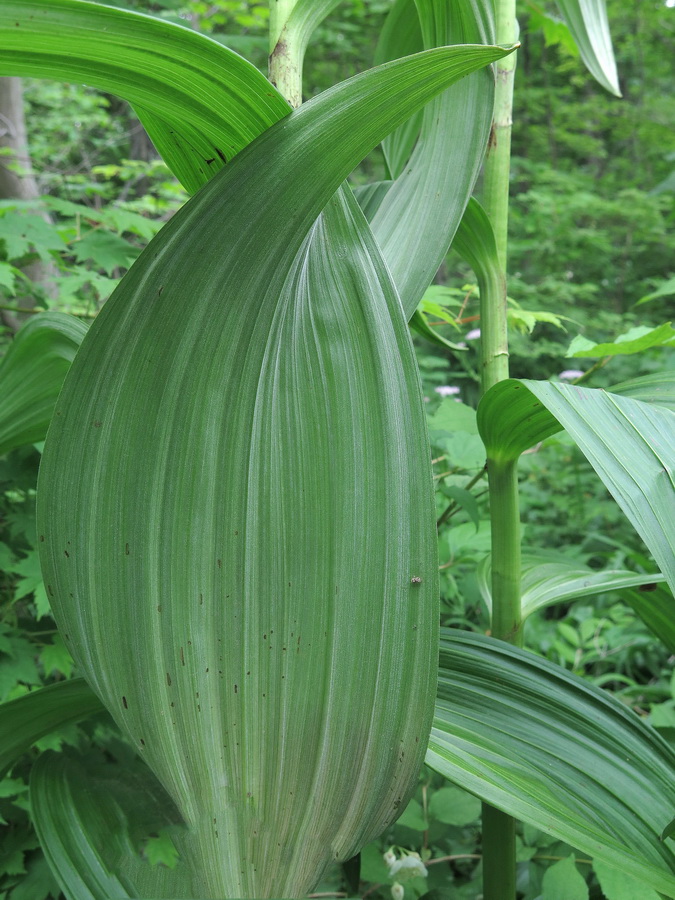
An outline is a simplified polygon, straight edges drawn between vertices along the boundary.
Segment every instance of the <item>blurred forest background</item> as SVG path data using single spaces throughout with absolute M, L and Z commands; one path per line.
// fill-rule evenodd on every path
M 675 90 L 675 4 L 661 0 L 607 1 L 623 99 L 604 93 L 584 68 L 567 30 L 545 0 L 522 0 L 514 119 L 509 267 L 512 376 L 577 381 L 604 388 L 641 374 L 675 369 L 675 334 L 666 324 L 675 316 Z M 45 309 L 68 312 L 89 323 L 152 235 L 188 199 L 152 146 L 127 102 L 83 86 L 0 78 L 0 356 L 22 322 Z M 421 305 L 427 320 L 442 337 L 467 348 L 457 353 L 414 335 L 429 418 L 437 486 L 443 623 L 484 632 L 489 621 L 481 593 L 481 564 L 490 550 L 482 451 L 475 424 L 479 328 L 477 289 L 473 273 L 451 251 Z M 527 622 L 527 647 L 609 689 L 675 743 L 674 641 L 672 634 L 655 636 L 644 611 L 644 590 L 582 595 L 533 615 Z M 525 553 L 580 571 L 608 568 L 644 573 L 657 571 L 646 550 L 573 443 L 559 434 L 524 455 L 521 470 Z M 55 630 L 37 561 L 34 509 L 40 446 L 27 446 L 0 457 L 0 702 L 74 674 L 73 662 Z M 363 852 L 359 895 L 389 897 L 389 882 L 381 854 L 391 843 L 421 852 L 430 859 L 429 877 L 405 885 L 408 898 L 432 891 L 449 900 L 475 900 L 480 882 L 479 802 L 424 771 L 418 794 L 391 832 Z M 575 851 L 526 826 L 519 835 L 520 888 L 523 899 L 655 900 L 657 894 L 605 883 Z M 344 0 L 314 36 L 306 58 L 305 98 L 370 66 L 388 0 Z M 26 787 L 31 756 L 0 784 L 0 900 L 41 900 L 59 897 L 32 830 Z M 266 70 L 268 4 L 235 0 L 111 0 L 110 4 L 152 13 L 211 35 Z M 131 754 L 106 719 L 68 728 L 41 742 L 38 749 L 75 746 L 103 759 Z M 322 889 L 344 897 L 358 895 L 337 870 Z M 385 176 L 384 156 L 376 150 L 363 165 L 369 176 Z M 648 598 L 672 610 L 673 598 L 661 584 L 652 584 Z M 159 836 L 147 845 L 159 864 L 170 864 Z

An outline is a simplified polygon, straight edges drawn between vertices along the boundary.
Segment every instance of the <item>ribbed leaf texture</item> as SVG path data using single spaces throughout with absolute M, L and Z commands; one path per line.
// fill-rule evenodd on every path
M 431 722 L 437 631 L 437 571 L 429 451 L 415 361 L 399 299 L 370 230 L 349 189 L 330 197 L 353 167 L 388 131 L 453 81 L 505 54 L 500 48 L 468 46 L 429 52 L 378 68 L 330 90 L 273 126 L 213 178 L 149 245 L 98 317 L 71 369 L 49 433 L 40 478 L 38 524 L 47 590 L 64 637 L 92 686 L 174 799 L 193 832 L 180 848 L 196 873 L 192 893 L 204 897 L 294 897 L 310 890 L 330 860 L 347 858 L 395 818 L 412 790 Z

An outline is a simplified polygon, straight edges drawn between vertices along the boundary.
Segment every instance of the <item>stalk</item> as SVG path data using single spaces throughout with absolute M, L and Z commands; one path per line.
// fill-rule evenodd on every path
M 302 72 L 304 52 L 304 44 L 299 34 L 294 31 L 289 22 L 290 16 L 298 0 L 270 0 L 269 39 L 269 59 L 268 76 L 270 81 L 285 98 L 293 108 L 298 108 L 302 102 Z
M 513 93 L 516 57 L 514 53 L 495 63 L 496 86 L 494 119 L 484 170 L 484 206 L 494 228 L 500 269 L 481 289 L 482 392 L 509 376 L 506 301 L 508 215 Z M 492 636 L 519 646 L 522 642 L 521 591 L 520 582 L 521 560 L 517 464 L 488 459 L 488 476 L 491 518 L 492 548 Z M 483 900 L 516 900 L 516 819 L 485 803 L 482 807 L 483 887 Z M 516 0 L 495 0 L 496 24 L 496 43 L 511 44 L 516 42 Z

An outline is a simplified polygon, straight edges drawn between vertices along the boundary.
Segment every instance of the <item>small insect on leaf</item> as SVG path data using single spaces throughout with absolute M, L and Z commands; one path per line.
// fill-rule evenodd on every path
M 421 584 L 422 582 L 422 578 L 418 576 L 413 576 L 411 579 L 411 584 Z

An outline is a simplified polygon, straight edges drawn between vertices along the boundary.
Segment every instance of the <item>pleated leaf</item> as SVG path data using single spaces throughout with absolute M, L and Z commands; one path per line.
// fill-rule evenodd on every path
M 252 64 L 210 38 L 164 20 L 80 0 L 4 0 L 0 6 L 0 75 L 15 75 L 86 83 L 131 101 L 162 157 L 190 193 L 195 191 L 254 138 L 290 111 L 287 102 Z
M 660 838 L 675 809 L 675 753 L 656 732 L 613 697 L 576 676 L 528 652 L 484 636 L 442 630 L 439 682 L 435 717 L 426 761 L 429 766 L 472 792 L 485 801 L 637 879 L 668 897 L 675 897 L 675 857 L 673 841 Z
M 563 427 L 576 442 L 649 549 L 671 588 L 675 589 L 675 414 L 671 410 L 607 392 L 558 383 L 508 380 L 493 387 L 481 401 L 478 411 L 478 426 L 490 459 L 501 460 L 514 459 L 526 449 Z
M 402 169 L 399 163 L 391 163 L 398 174 L 371 219 L 371 226 L 400 295 L 408 320 L 412 317 L 422 296 L 447 253 L 479 173 L 492 122 L 494 90 L 494 74 L 486 68 L 452 87 L 425 108 L 416 145 Z M 408 28 L 416 5 L 422 41 L 419 49 L 460 43 L 487 43 L 493 40 L 492 0 L 473 0 L 451 5 L 443 0 L 409 0 L 407 4 L 395 4 L 391 12 L 392 20 L 382 33 L 378 50 L 378 59 L 394 59 L 404 48 L 409 52 L 408 37 L 417 33 L 417 28 Z M 395 152 L 400 155 L 403 147 L 410 146 L 408 126 Z
M 635 399 L 665 407 L 675 412 L 675 370 L 652 373 L 612 386 L 611 392 Z
M 0 455 L 20 446 L 44 440 L 57 397 L 73 358 L 87 330 L 85 324 L 70 316 L 55 312 L 45 312 L 30 319 L 16 334 L 0 364 Z
M 660 588 L 656 580 L 640 589 L 627 592 L 626 600 L 636 613 L 659 640 L 663 642 L 672 654 L 675 654 L 675 599 L 669 590 Z
M 521 585 L 521 606 L 523 618 L 543 607 L 605 592 L 656 584 L 665 581 L 662 574 L 637 573 L 626 570 L 594 570 L 570 560 L 525 555 L 522 562 Z M 477 579 L 481 594 L 489 610 L 492 606 L 490 557 L 486 557 L 477 569 Z
M 608 21 L 605 0 L 555 0 L 580 52 L 583 61 L 594 78 L 611 93 L 617 96 L 621 96 Z
M 181 830 L 175 827 L 176 811 L 161 787 L 148 772 L 120 764 L 96 766 L 86 759 L 48 752 L 43 753 L 31 770 L 30 793 L 32 816 L 41 846 L 59 886 L 69 900 L 115 900 L 143 897 L 172 900 L 195 897 L 191 887 L 191 873 L 184 863 L 179 862 L 175 868 L 152 864 L 141 854 L 147 839 L 161 830 L 180 841 Z
M 431 51 L 370 71 L 328 91 L 279 122 L 243 151 L 170 221 L 136 262 L 97 319 L 71 369 L 47 439 L 40 477 L 38 523 L 47 591 L 65 640 L 94 689 L 170 793 L 193 830 L 197 894 L 236 897 L 294 896 L 310 889 L 333 858 L 348 858 L 398 814 L 413 788 L 431 721 L 438 593 L 429 450 L 416 366 L 400 302 L 365 219 L 348 189 L 331 196 L 352 168 L 386 133 L 454 80 L 505 54 L 500 48 L 469 46 Z
M 82 679 L 72 679 L 31 692 L 19 698 L 0 705 L 0 777 L 7 772 L 34 743 L 61 727 L 84 719 L 103 710 L 100 700 Z

